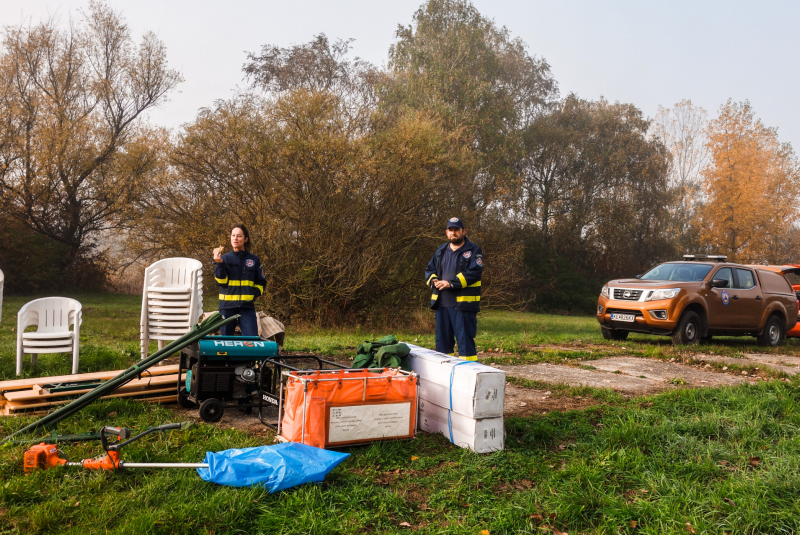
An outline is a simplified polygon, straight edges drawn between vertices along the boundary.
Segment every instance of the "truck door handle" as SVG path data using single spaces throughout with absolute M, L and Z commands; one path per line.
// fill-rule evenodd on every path
M 759 295 L 758 297 L 757 295 L 755 299 L 759 301 L 763 300 L 762 299 L 762 296 Z
M 733 297 L 731 297 L 735 300 L 738 300 L 739 298 L 739 296 L 737 295 L 733 295 Z

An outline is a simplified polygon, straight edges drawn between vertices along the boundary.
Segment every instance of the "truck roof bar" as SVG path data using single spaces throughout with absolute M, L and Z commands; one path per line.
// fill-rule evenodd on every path
M 726 255 L 717 255 L 695 254 L 687 254 L 683 255 L 683 259 L 689 261 L 705 261 L 724 262 L 728 259 Z

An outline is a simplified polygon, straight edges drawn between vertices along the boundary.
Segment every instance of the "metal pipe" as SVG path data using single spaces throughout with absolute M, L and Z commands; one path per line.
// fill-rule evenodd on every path
M 209 464 L 205 463 L 135 463 L 120 461 L 119 464 L 119 468 L 209 468 Z

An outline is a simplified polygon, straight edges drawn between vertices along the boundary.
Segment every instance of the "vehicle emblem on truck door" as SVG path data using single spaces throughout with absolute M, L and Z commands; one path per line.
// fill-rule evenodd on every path
M 728 305 L 730 301 L 730 296 L 727 291 L 723 290 L 721 294 L 722 303 L 725 305 Z

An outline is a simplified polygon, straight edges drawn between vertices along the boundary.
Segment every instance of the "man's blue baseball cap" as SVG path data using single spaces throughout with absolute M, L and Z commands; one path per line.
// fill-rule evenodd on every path
M 459 228 L 463 229 L 464 228 L 464 224 L 463 223 L 460 219 L 456 217 L 453 217 L 448 220 L 446 227 L 447 229 L 452 228 Z

